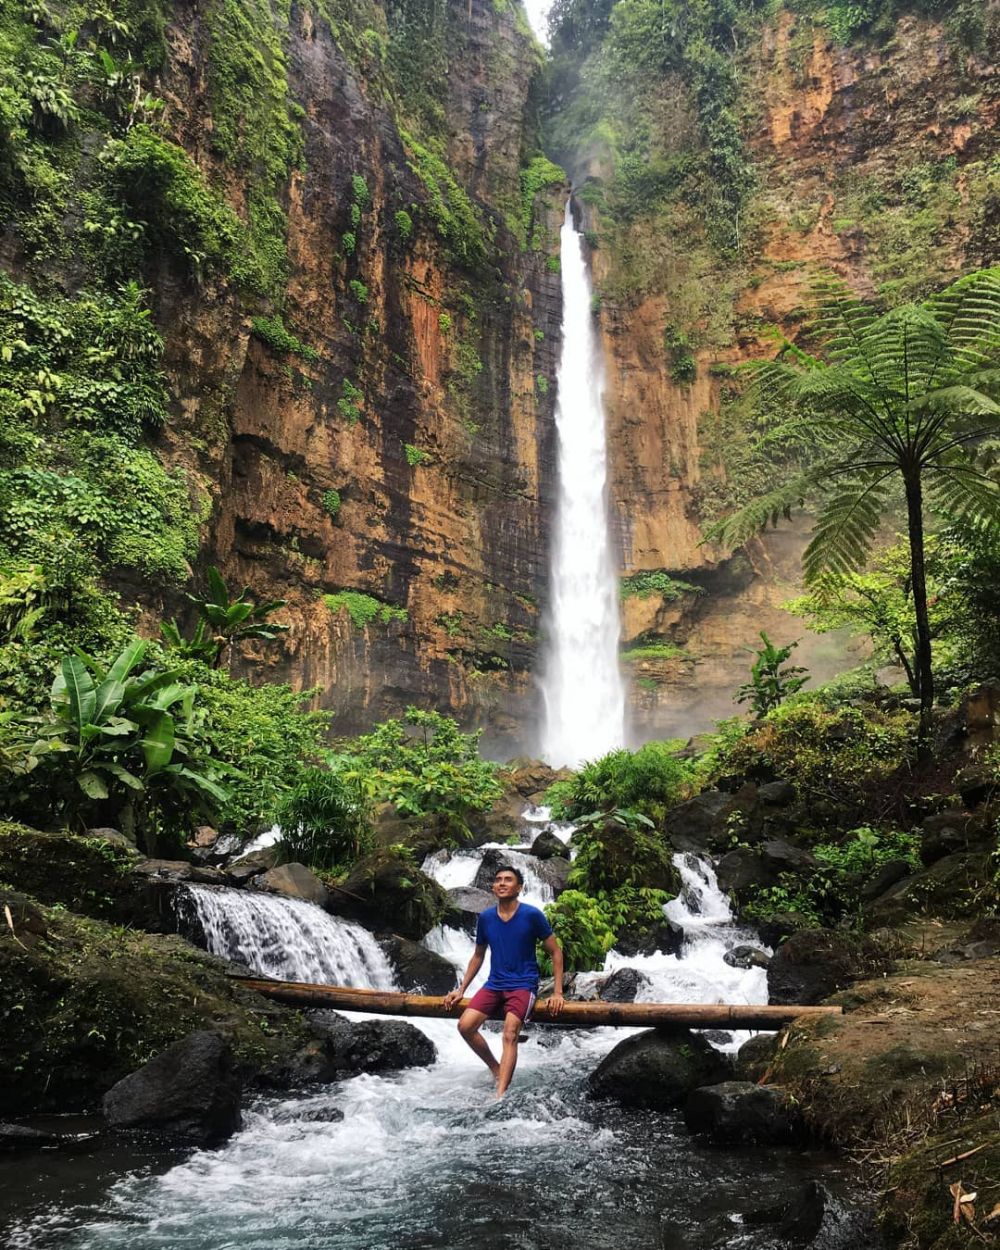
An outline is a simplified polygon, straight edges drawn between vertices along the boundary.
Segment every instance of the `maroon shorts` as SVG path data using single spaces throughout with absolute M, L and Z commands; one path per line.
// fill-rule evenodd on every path
M 480 988 L 468 1003 L 468 1009 L 479 1011 L 491 1019 L 504 1019 L 507 1014 L 513 1014 L 524 1023 L 528 1022 L 535 1003 L 536 995 L 534 991 L 523 988 L 508 990 L 499 990 Z

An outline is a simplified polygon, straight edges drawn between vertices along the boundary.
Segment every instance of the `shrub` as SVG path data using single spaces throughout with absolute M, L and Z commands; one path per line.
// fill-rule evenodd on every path
M 336 520 L 339 515 L 342 502 L 340 494 L 336 489 L 331 489 L 324 492 L 322 499 L 323 508 L 332 519 Z
M 345 232 L 342 236 L 341 244 L 345 255 L 349 257 L 354 255 L 356 248 L 356 234 L 352 232 Z
M 349 280 L 349 288 L 352 294 L 359 304 L 363 304 L 367 302 L 369 293 L 367 286 L 363 283 L 356 279 Z
M 738 703 L 750 703 L 755 716 L 760 717 L 777 707 L 786 699 L 798 692 L 809 680 L 807 670 L 800 666 L 787 665 L 787 661 L 798 644 L 794 642 L 782 647 L 777 647 L 772 644 L 765 632 L 761 630 L 760 635 L 763 645 L 755 654 L 755 659 L 751 669 L 751 679 L 737 690 L 736 699 Z
M 416 467 L 426 463 L 432 458 L 429 453 L 413 445 L 404 444 L 404 453 L 407 463 L 412 467 Z
M 332 612 L 347 611 L 354 627 L 360 630 L 375 622 L 386 625 L 392 621 L 406 621 L 408 617 L 407 609 L 386 603 L 360 591 L 345 590 L 336 593 L 323 595 L 323 603 Z
M 319 352 L 305 344 L 287 330 L 280 313 L 270 317 L 260 316 L 253 318 L 252 327 L 254 335 L 274 352 L 280 354 L 292 354 L 311 362 L 319 361 Z
M 367 778 L 351 767 L 352 761 L 346 757 L 331 756 L 327 767 L 309 766 L 301 771 L 295 784 L 280 800 L 276 813 L 276 819 L 282 830 L 280 845 L 286 861 L 299 862 L 318 869 L 342 871 L 373 849 L 370 784 Z
M 405 242 L 409 240 L 412 234 L 413 228 L 413 222 L 409 213 L 404 210 L 398 210 L 394 216 L 394 221 L 401 240 Z
M 646 570 L 621 578 L 619 585 L 619 595 L 622 600 L 633 597 L 644 599 L 657 596 L 668 602 L 672 602 L 686 594 L 702 594 L 701 587 L 673 578 L 663 570 Z
M 634 752 L 621 748 L 585 765 L 568 783 L 565 794 L 550 788 L 549 797 L 553 803 L 553 813 L 557 818 L 573 820 L 595 811 L 616 808 L 637 812 L 653 820 L 661 820 L 668 809 L 683 798 L 691 783 L 691 769 L 663 742 L 649 742 Z
M 449 313 L 443 311 L 439 316 L 438 321 L 439 329 L 442 334 L 446 334 L 450 332 L 452 328 L 452 319 Z
M 594 970 L 602 968 L 607 952 L 614 946 L 615 936 L 599 904 L 580 890 L 567 889 L 552 903 L 546 907 L 546 915 L 563 951 L 566 971 Z M 548 969 L 552 968 L 547 959 L 542 964 Z
M 356 423 L 362 414 L 365 399 L 363 391 L 354 385 L 347 377 L 342 380 L 342 393 L 336 404 L 338 412 L 352 425 Z

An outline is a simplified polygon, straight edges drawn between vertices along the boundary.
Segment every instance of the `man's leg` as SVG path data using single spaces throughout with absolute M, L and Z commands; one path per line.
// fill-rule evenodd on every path
M 497 1079 L 497 1099 L 502 1098 L 509 1086 L 515 1070 L 517 1061 L 519 1040 L 523 1023 L 520 1017 L 512 1012 L 508 1012 L 504 1022 L 502 1054 Z
M 486 1040 L 480 1031 L 482 1025 L 488 1017 L 485 1013 L 468 1008 L 462 1014 L 458 1023 L 458 1029 L 462 1037 L 489 1069 L 496 1080 L 500 1069 Z

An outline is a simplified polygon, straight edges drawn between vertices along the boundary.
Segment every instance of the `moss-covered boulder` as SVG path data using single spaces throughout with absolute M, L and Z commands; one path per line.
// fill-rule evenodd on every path
M 20 1114 L 40 1109 L 83 1110 L 94 1108 L 112 1085 L 184 1036 L 207 1027 L 229 1040 L 242 1071 L 285 1082 L 298 1051 L 307 1043 L 311 1033 L 298 1014 L 281 1009 L 230 981 L 221 962 L 172 935 L 157 935 L 133 931 L 44 905 L 0 888 L 0 916 L 5 903 L 10 905 L 14 928 L 0 923 L 0 1115 Z
M 911 875 L 899 881 L 884 894 L 866 907 L 866 915 L 871 927 L 898 925 L 919 914 L 947 919 L 981 914 L 997 902 L 996 886 L 989 868 L 989 855 L 985 853 L 959 853 L 945 856 L 923 871 Z
M 99 837 L 88 838 L 67 833 L 43 833 L 19 824 L 0 821 L 0 882 L 48 904 L 61 904 L 78 913 L 106 919 L 131 919 L 136 905 L 136 891 L 128 876 L 136 858 L 135 852 Z
M 418 941 L 442 920 L 447 908 L 447 896 L 441 886 L 421 871 L 414 856 L 402 845 L 378 850 L 358 862 L 343 881 L 331 884 L 329 908 L 337 914 L 353 918 L 378 931 L 395 933 Z

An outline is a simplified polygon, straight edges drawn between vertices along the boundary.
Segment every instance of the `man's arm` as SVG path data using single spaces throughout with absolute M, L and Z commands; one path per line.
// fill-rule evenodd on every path
M 487 945 L 476 945 L 462 980 L 459 986 L 444 996 L 444 1006 L 449 1009 L 463 997 L 466 989 L 478 972 L 484 960 Z
M 554 984 L 553 992 L 547 1001 L 552 1015 L 558 1014 L 564 1006 L 563 988 L 564 960 L 562 949 L 558 941 L 554 935 L 549 935 L 544 941 L 543 945 L 545 950 L 550 956 L 552 961 Z

